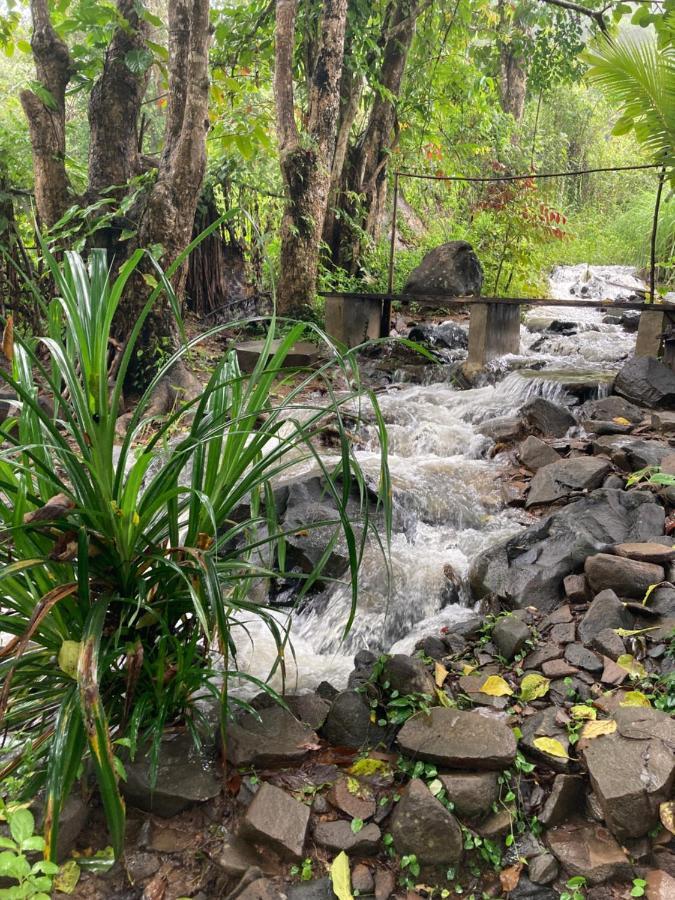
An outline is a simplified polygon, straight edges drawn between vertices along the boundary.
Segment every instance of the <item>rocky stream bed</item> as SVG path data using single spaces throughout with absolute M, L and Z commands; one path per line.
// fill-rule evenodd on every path
M 675 487 L 630 475 L 646 468 L 675 476 L 675 374 L 651 359 L 633 358 L 636 318 L 592 311 L 538 309 L 523 324 L 522 356 L 499 360 L 478 386 L 461 380 L 467 333 L 460 322 L 418 327 L 411 334 L 438 355 L 439 364 L 422 363 L 412 354 L 380 352 L 363 359 L 366 375 L 378 389 L 390 439 L 394 518 L 389 579 L 378 547 L 364 559 L 358 617 L 348 639 L 340 640 L 349 602 L 349 587 L 333 587 L 297 613 L 294 631 L 297 665 L 288 682 L 285 709 L 261 695 L 230 728 L 224 754 L 213 731 L 199 756 L 184 732 L 167 733 L 156 790 L 149 790 L 147 759 L 128 764 L 125 794 L 130 808 L 125 865 L 105 875 L 83 874 L 74 897 L 174 900 L 181 897 L 310 900 L 337 897 L 409 898 L 454 896 L 524 900 L 612 900 L 645 895 L 651 900 L 675 899 L 675 720 L 675 546 Z M 607 296 L 639 286 L 629 270 L 587 270 L 577 267 L 554 275 L 554 296 Z M 71 797 L 61 835 L 63 852 L 91 847 L 103 830 L 96 802 Z M 317 474 L 305 471 L 289 485 L 285 514 L 290 522 L 322 502 Z M 241 646 L 251 672 L 265 675 L 272 650 L 256 634 Z M 363 466 L 376 466 L 377 450 L 367 427 L 354 436 Z

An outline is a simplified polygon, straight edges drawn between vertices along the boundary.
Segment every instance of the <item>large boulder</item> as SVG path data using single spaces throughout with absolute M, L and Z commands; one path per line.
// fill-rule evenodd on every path
M 631 623 L 630 614 L 624 605 L 613 591 L 608 589 L 597 594 L 578 626 L 579 637 L 586 644 L 590 644 L 604 652 L 604 643 L 599 646 L 594 641 L 603 631 L 630 627 Z M 619 636 L 613 633 L 618 642 L 619 652 L 623 652 L 624 648 Z
M 483 770 L 505 769 L 514 762 L 516 751 L 516 742 L 512 730 L 503 723 L 476 712 L 462 711 L 453 708 L 435 707 L 429 712 L 420 712 L 408 719 L 399 732 L 397 741 L 404 754 L 448 768 L 471 768 Z
M 624 419 L 631 424 L 639 424 L 644 418 L 643 410 L 621 397 L 612 395 L 607 397 L 587 401 L 579 409 L 577 414 L 580 421 L 593 421 L 609 422 L 617 418 Z
M 656 709 L 624 707 L 617 710 L 614 715 L 617 725 L 617 731 L 588 741 L 583 750 L 583 757 L 589 773 L 593 789 L 600 802 L 607 826 L 619 840 L 641 837 L 649 832 L 659 822 L 659 805 L 670 799 L 675 781 L 675 721 L 667 714 Z
M 675 374 L 672 370 L 655 359 L 646 355 L 629 359 L 617 375 L 614 385 L 614 392 L 636 404 L 653 408 L 662 408 L 671 409 L 675 408 Z
M 541 397 L 536 397 L 525 404 L 521 409 L 521 413 L 530 428 L 544 435 L 559 437 L 563 437 L 571 427 L 576 424 L 576 420 L 565 407 Z
M 281 765 L 288 765 L 300 762 L 308 752 L 307 748 L 318 740 L 316 733 L 307 725 L 298 721 L 290 712 L 279 705 L 258 711 L 255 715 L 247 712 L 238 722 L 233 722 L 228 726 L 226 755 L 229 762 L 236 766 L 251 766 L 259 768 Z
M 310 810 L 308 806 L 295 799 L 279 788 L 268 783 L 264 783 L 257 792 L 246 813 L 240 827 L 240 836 L 247 840 L 270 847 L 282 858 L 296 861 L 302 859 L 310 818 Z
M 442 866 L 452 865 L 460 860 L 463 850 L 463 839 L 460 827 L 456 819 L 432 794 L 427 786 L 419 778 L 411 781 L 405 793 L 399 802 L 392 818 L 391 831 L 396 851 L 401 855 L 415 855 L 421 865 Z
M 451 241 L 431 250 L 409 276 L 404 286 L 403 294 L 448 294 L 454 296 L 480 295 L 483 282 L 483 272 L 480 262 L 470 244 L 465 241 Z
M 514 609 L 532 606 L 548 611 L 556 607 L 563 597 L 563 578 L 581 569 L 587 556 L 608 549 L 611 545 L 627 541 L 645 541 L 663 534 L 665 513 L 652 494 L 645 492 L 631 492 L 602 488 L 554 513 L 532 526 L 482 553 L 472 565 L 469 576 L 472 590 L 478 599 L 494 593 Z
M 551 463 L 540 468 L 532 480 L 526 506 L 530 506 L 551 503 L 569 496 L 574 492 L 592 490 L 601 486 L 605 477 L 610 471 L 610 465 L 606 461 L 590 457 L 575 457 Z
M 618 596 L 642 600 L 651 585 L 662 583 L 665 579 L 664 567 L 652 563 L 639 561 L 621 557 L 616 555 L 602 553 L 587 557 L 584 569 L 587 580 L 592 590 L 597 593 L 606 589 L 613 590 Z
M 538 438 L 531 435 L 518 447 L 518 457 L 521 463 L 532 472 L 536 472 L 540 469 L 550 464 L 555 463 L 561 460 L 561 456 L 558 452 Z
M 438 325 L 430 324 L 421 324 L 413 327 L 408 334 L 408 339 L 417 343 L 424 344 L 433 349 L 437 348 L 447 350 L 468 349 L 468 333 L 460 324 L 450 321 Z
M 355 690 L 348 690 L 338 694 L 331 707 L 321 733 L 326 740 L 335 745 L 357 748 L 364 746 L 376 746 L 386 735 L 384 730 L 371 722 L 371 710 L 363 694 Z

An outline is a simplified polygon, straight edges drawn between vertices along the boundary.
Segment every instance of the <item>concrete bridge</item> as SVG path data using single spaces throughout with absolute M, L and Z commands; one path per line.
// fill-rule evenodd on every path
M 492 359 L 507 354 L 520 353 L 521 306 L 531 306 L 593 308 L 610 311 L 640 310 L 640 319 L 636 345 L 636 355 L 662 357 L 664 362 L 675 370 L 675 303 L 620 302 L 585 300 L 555 300 L 539 298 L 451 297 L 437 294 L 421 295 L 322 292 L 325 299 L 325 321 L 328 334 L 349 347 L 354 347 L 366 341 L 389 335 L 392 302 L 437 309 L 470 308 L 469 342 L 467 368 L 479 371 Z

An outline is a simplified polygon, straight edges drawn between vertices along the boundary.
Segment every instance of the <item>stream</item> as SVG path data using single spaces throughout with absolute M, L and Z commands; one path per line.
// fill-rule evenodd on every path
M 619 324 L 604 322 L 605 312 L 597 309 L 530 307 L 521 326 L 521 353 L 495 361 L 488 376 L 494 383 L 468 390 L 457 390 L 448 380 L 424 384 L 395 383 L 378 398 L 388 428 L 395 528 L 391 540 L 390 578 L 380 548 L 368 547 L 360 574 L 358 611 L 350 634 L 342 639 L 352 597 L 349 586 L 335 585 L 326 602 L 294 616 L 292 635 L 294 656 L 287 654 L 287 690 L 311 690 L 325 679 L 338 689 L 344 688 L 356 651 L 364 647 L 376 652 L 412 652 L 417 641 L 474 614 L 466 579 L 472 561 L 493 544 L 515 534 L 535 519 L 522 510 L 506 506 L 499 477 L 507 462 L 503 457 L 487 458 L 493 441 L 479 433 L 476 426 L 495 417 L 514 414 L 529 398 L 540 396 L 570 406 L 579 401 L 571 392 L 577 384 L 590 385 L 591 397 L 606 394 L 613 373 L 633 350 L 636 335 Z M 631 267 L 582 265 L 557 267 L 549 278 L 551 298 L 634 299 L 633 291 L 644 286 Z M 249 637 L 239 639 L 239 666 L 262 679 L 268 675 L 276 653 L 270 635 L 254 626 Z M 377 478 L 379 457 L 374 439 L 357 454 L 363 469 Z M 445 366 L 430 367 L 432 377 L 444 378 Z

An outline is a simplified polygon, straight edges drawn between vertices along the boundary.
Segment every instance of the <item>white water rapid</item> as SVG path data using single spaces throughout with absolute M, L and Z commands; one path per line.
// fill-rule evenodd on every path
M 466 578 L 471 562 L 493 543 L 518 532 L 527 520 L 527 513 L 506 507 L 498 478 L 504 461 L 486 456 L 493 442 L 476 431 L 476 426 L 493 417 L 514 414 L 530 396 L 543 396 L 563 403 L 575 401 L 566 390 L 575 383 L 600 382 L 598 393 L 635 345 L 635 335 L 617 324 L 603 323 L 604 313 L 596 309 L 533 307 L 526 315 L 521 332 L 521 356 L 498 360 L 493 373 L 496 384 L 462 391 L 443 381 L 425 385 L 395 384 L 378 398 L 388 429 L 396 531 L 392 536 L 389 584 L 382 551 L 371 545 L 360 573 L 358 613 L 349 636 L 341 639 L 351 600 L 349 585 L 333 587 L 328 601 L 295 616 L 292 633 L 295 660 L 287 653 L 288 689 L 309 690 L 325 679 L 338 688 L 344 687 L 356 650 L 411 652 L 418 640 L 473 614 Z M 628 299 L 634 290 L 644 286 L 629 267 L 557 267 L 550 279 L 551 298 Z M 264 679 L 276 655 L 271 637 L 254 627 L 251 637 L 239 640 L 239 665 Z M 379 460 L 375 447 L 358 452 L 363 469 L 377 475 Z M 461 581 L 458 595 L 450 590 L 447 573 L 454 573 Z M 438 366 L 438 377 L 443 377 L 444 367 Z

